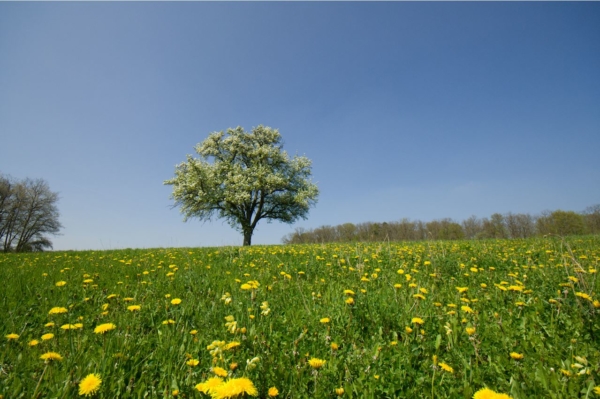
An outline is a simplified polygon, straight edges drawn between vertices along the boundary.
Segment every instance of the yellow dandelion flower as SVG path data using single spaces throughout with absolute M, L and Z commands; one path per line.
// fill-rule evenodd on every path
M 186 364 L 189 366 L 194 367 L 198 365 L 199 364 L 199 360 L 195 359 L 191 359 L 186 362 Z
M 416 318 L 412 318 L 411 323 L 415 324 L 422 325 L 424 324 L 424 320 L 422 318 L 414 317 Z
M 54 338 L 54 334 L 50 333 L 48 333 L 43 335 L 42 334 L 41 339 L 44 341 L 49 340 L 53 338 Z
M 515 360 L 519 360 L 523 359 L 524 355 L 516 352 L 511 352 L 510 355 L 511 358 Z
M 220 377 L 226 377 L 228 374 L 228 372 L 224 369 L 220 367 L 213 367 L 212 370 L 212 372 L 216 375 Z
M 342 396 L 345 392 L 344 388 L 342 387 L 338 388 L 337 389 L 336 387 L 335 392 L 337 396 Z
M 581 292 L 577 292 L 574 294 L 578 297 L 588 300 L 588 301 L 592 301 L 592 298 L 588 294 Z
M 194 329 L 195 330 L 191 330 L 190 333 L 192 335 L 196 335 L 198 331 Z
M 468 335 L 472 335 L 476 332 L 476 328 L 472 327 L 467 327 L 465 330 Z
M 325 324 L 330 322 L 330 319 L 326 317 L 325 318 L 321 318 L 320 321 L 320 322 Z
M 230 379 L 218 386 L 214 388 L 211 394 L 213 397 L 213 399 L 222 399 L 235 398 L 246 394 L 250 396 L 257 396 L 258 392 L 256 388 L 250 379 L 244 377 L 240 378 L 236 378 Z
M 311 358 L 308 362 L 311 367 L 315 369 L 319 369 L 319 368 L 323 367 L 326 362 L 326 360 L 324 360 L 316 358 Z
M 449 373 L 453 373 L 454 371 L 452 367 L 447 364 L 443 362 L 440 362 L 439 365 L 443 370 Z
M 55 283 L 55 286 L 60 287 L 61 287 L 67 284 L 67 282 L 65 281 L 59 281 Z
M 353 298 L 352 297 L 348 297 L 345 301 L 345 303 L 349 305 L 353 305 L 355 302 Z
M 330 346 L 331 349 L 334 350 L 334 351 L 339 349 L 339 345 L 337 343 L 333 342 L 332 342 Z
M 50 323 L 46 323 L 45 326 L 46 327 L 50 328 L 55 326 L 55 323 L 53 322 L 48 322 Z
M 474 313 L 473 309 L 471 307 L 464 305 L 465 306 L 461 306 L 461 310 L 466 313 Z
M 99 334 L 103 334 L 111 330 L 114 330 L 116 327 L 116 325 L 112 323 L 104 323 L 106 324 L 101 324 L 97 326 L 94 330 L 94 333 Z
M 53 307 L 49 312 L 49 314 L 57 314 L 66 313 L 69 311 L 64 307 Z M 50 324 L 49 322 L 48 324 Z M 46 326 L 48 326 L 47 324 Z
M 412 333 L 413 329 L 410 327 L 406 326 L 405 328 L 405 332 L 408 334 Z
M 270 397 L 274 397 L 278 396 L 279 392 L 277 388 L 275 387 L 270 387 L 268 391 L 268 396 Z
M 497 394 L 496 392 L 488 388 L 483 388 L 479 390 L 473 395 L 473 399 L 495 399 Z
M 202 383 L 196 384 L 195 389 L 203 393 L 208 394 L 212 394 L 215 388 L 223 384 L 223 380 L 221 378 L 217 377 L 213 377 Z
M 132 306 L 128 306 L 127 309 L 132 312 L 136 311 L 140 311 L 141 307 L 140 305 L 130 305 Z
M 6 338 L 9 340 L 17 340 L 19 337 L 19 335 L 15 333 L 11 333 L 7 335 L 6 334 Z
M 102 382 L 101 377 L 97 374 L 89 374 L 80 381 L 79 388 L 79 395 L 86 395 L 84 396 L 92 395 L 98 391 Z
M 344 289 L 344 294 L 349 295 L 355 295 L 355 292 L 351 290 L 347 289 L 345 291 Z
M 33 347 L 34 346 L 38 345 L 39 343 L 39 341 L 34 339 L 35 340 L 31 340 L 28 344 L 28 345 Z
M 598 395 L 600 395 L 600 386 L 597 386 L 593 388 L 594 393 Z
M 40 357 L 41 360 L 45 360 L 46 362 L 53 361 L 60 361 L 63 359 L 61 355 L 55 352 L 47 352 L 43 354 Z
M 178 305 L 183 301 L 179 298 L 175 298 L 171 300 L 171 304 L 174 305 Z

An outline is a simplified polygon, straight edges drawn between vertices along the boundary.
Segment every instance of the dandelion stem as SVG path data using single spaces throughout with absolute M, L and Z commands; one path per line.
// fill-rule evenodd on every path
M 44 376 L 46 371 L 48 367 L 48 363 L 46 363 L 45 367 L 39 380 L 37 384 L 33 394 L 32 399 L 35 399 L 37 395 L 37 392 Z

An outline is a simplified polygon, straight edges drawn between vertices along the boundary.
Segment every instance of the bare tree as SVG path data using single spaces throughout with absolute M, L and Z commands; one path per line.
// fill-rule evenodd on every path
M 6 176 L 0 176 L 0 243 L 4 252 L 17 251 L 15 252 L 37 251 L 52 247 L 52 242 L 44 235 L 49 234 L 57 235 L 62 226 L 58 220 L 59 214 L 56 204 L 58 200 L 58 194 L 51 191 L 48 184 L 43 179 L 16 181 Z

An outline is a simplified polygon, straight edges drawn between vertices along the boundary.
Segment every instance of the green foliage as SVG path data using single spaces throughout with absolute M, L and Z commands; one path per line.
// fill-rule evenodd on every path
M 225 219 L 232 227 L 236 228 L 244 234 L 244 245 L 250 245 L 251 236 L 259 220 L 264 219 L 268 221 L 278 220 L 289 224 L 301 218 L 306 218 L 309 208 L 315 204 L 318 194 L 317 186 L 310 182 L 311 170 L 311 162 L 308 158 L 296 156 L 290 159 L 287 153 L 282 150 L 281 137 L 278 131 L 261 125 L 253 129 L 249 134 L 240 127 L 223 132 L 214 132 L 202 143 L 195 146 L 200 158 L 187 157 L 187 161 L 177 165 L 174 178 L 163 183 L 173 186 L 172 197 L 186 219 L 195 218 L 202 220 L 209 220 L 214 216 Z
M 214 375 L 210 368 L 221 367 L 232 377 L 250 377 L 262 399 L 274 385 L 284 398 L 332 398 L 341 387 L 346 398 L 470 398 L 483 386 L 516 398 L 591 398 L 600 382 L 600 313 L 598 267 L 600 260 L 600 240 L 596 237 L 585 238 L 433 242 L 312 245 L 190 249 L 169 249 L 8 254 L 0 257 L 0 278 L 7 283 L 0 293 L 0 302 L 5 312 L 0 323 L 0 394 L 7 398 L 76 398 L 80 380 L 92 372 L 103 378 L 96 398 L 170 398 L 177 389 L 179 397 L 208 398 L 193 387 Z M 239 347 L 213 354 L 206 348 L 214 341 L 239 342 Z M 50 350 L 59 353 L 64 360 L 46 363 L 39 357 Z M 113 322 L 117 328 L 100 335 L 93 332 L 96 326 Z M 321 369 L 312 369 L 308 361 L 313 357 L 327 361 Z M 67 313 L 48 314 L 53 307 L 66 307 Z M 64 330 L 61 326 L 82 323 L 82 328 Z M 54 338 L 43 341 L 41 336 L 53 332 Z M 198 359 L 196 367 L 186 364 L 191 359 Z M 19 334 L 18 340 L 5 338 L 10 334 Z M 34 339 L 41 341 L 35 347 L 28 344 Z M 524 356 L 513 360 L 511 352 Z M 139 304 L 140 310 L 127 309 Z

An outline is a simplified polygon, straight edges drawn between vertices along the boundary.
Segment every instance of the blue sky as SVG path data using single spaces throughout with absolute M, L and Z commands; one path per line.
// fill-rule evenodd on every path
M 184 223 L 177 209 L 171 209 L 170 188 L 161 182 L 173 176 L 175 166 L 212 132 L 240 125 L 248 129 L 261 124 L 280 129 L 288 152 L 313 159 L 313 176 L 320 189 L 320 200 L 307 219 L 293 225 L 260 223 L 252 240 L 256 244 L 276 244 L 296 227 L 410 219 L 486 217 L 495 212 L 537 212 L 559 209 L 580 211 L 600 200 L 600 3 L 438 3 L 267 3 L 102 3 L 0 3 L 0 172 L 18 178 L 44 178 L 60 196 L 62 235 L 54 238 L 55 249 L 107 249 L 133 247 L 241 245 L 242 236 L 222 221 Z

